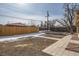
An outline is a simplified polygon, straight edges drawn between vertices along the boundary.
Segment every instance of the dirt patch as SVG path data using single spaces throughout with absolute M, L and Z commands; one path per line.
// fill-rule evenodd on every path
M 12 42 L 0 42 L 0 55 L 3 56 L 51 56 L 47 54 L 43 52 L 42 51 L 42 50 L 51 44 L 55 43 L 56 41 L 57 40 L 53 40 L 41 38 L 34 38 L 27 40 L 28 39 L 24 40 L 23 40 Z
M 71 43 L 69 43 L 66 49 L 71 51 L 78 52 L 79 54 L 79 44 Z
M 72 39 L 73 40 L 78 40 L 79 41 L 78 35 L 77 34 L 73 34 Z
M 79 54 L 79 44 L 75 43 L 72 42 L 72 44 L 70 41 L 66 49 L 74 52 L 78 52 Z M 75 41 L 79 41 L 77 34 L 73 34 L 71 40 Z

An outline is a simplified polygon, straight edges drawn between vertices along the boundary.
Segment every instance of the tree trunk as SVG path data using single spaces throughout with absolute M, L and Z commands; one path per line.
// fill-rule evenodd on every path
M 73 26 L 71 24 L 70 29 L 70 33 L 73 34 L 74 33 L 73 30 Z

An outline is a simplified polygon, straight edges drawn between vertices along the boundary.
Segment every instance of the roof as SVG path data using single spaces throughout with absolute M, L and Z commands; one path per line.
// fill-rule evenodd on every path
M 0 24 L 1 27 L 3 25 L 1 24 Z
M 5 25 L 9 26 L 27 26 L 25 24 L 21 23 L 10 23 Z

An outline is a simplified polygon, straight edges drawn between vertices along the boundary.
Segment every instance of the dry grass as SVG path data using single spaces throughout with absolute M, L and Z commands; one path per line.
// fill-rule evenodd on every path
M 42 50 L 51 44 L 57 41 L 55 40 L 53 40 L 41 38 L 34 38 L 27 40 L 27 39 L 13 42 L 0 42 L 0 55 L 5 56 L 44 56 L 42 55 L 46 56 L 50 56 L 47 54 L 42 52 Z
M 17 45 L 13 46 L 15 47 L 25 47 L 33 45 L 34 44 L 19 44 Z

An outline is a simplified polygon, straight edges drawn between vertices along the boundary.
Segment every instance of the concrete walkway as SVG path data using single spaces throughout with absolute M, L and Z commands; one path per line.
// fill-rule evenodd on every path
M 79 55 L 79 53 L 74 52 L 66 50 L 65 49 L 70 41 L 70 40 L 72 36 L 73 35 L 70 35 L 66 36 L 60 40 L 53 44 L 49 46 L 43 50 L 42 51 L 48 54 L 56 56 L 69 56 L 74 55 L 72 56 Z

